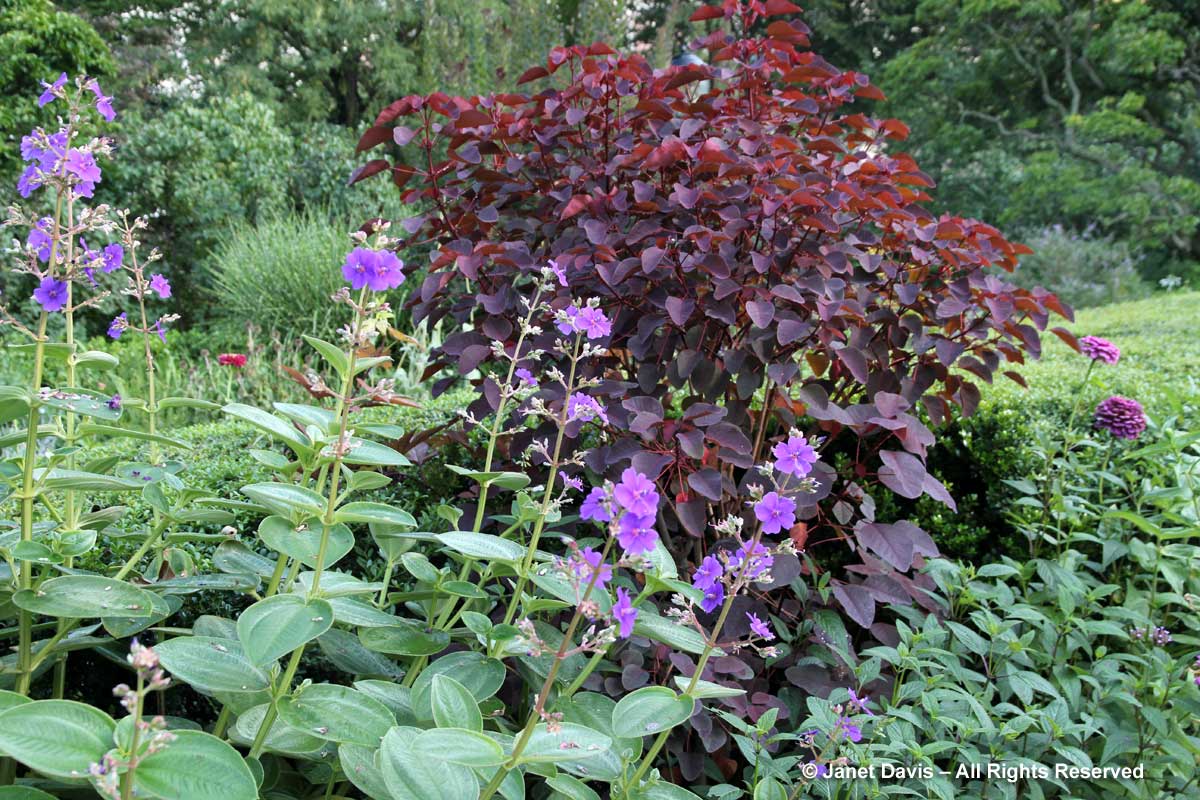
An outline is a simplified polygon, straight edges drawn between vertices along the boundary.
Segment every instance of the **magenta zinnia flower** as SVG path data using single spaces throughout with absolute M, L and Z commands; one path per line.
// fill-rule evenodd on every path
M 1118 363 L 1120 356 L 1120 348 L 1104 338 L 1092 336 L 1086 336 L 1079 339 L 1079 344 L 1084 355 L 1094 361 L 1102 361 L 1107 364 L 1114 365 Z
M 1132 440 L 1137 439 L 1145 429 L 1147 424 L 1142 406 L 1135 400 L 1117 395 L 1104 399 L 1097 407 L 1094 416 L 1094 428 L 1108 430 L 1115 437 Z

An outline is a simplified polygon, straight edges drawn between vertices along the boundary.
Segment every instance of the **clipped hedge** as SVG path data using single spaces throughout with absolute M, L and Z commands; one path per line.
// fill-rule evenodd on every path
M 1187 427 L 1195 427 L 1200 419 L 1200 344 L 1193 326 L 1200 313 L 1200 292 L 1157 294 L 1149 299 L 1079 311 L 1070 329 L 1079 336 L 1095 335 L 1110 339 L 1122 349 L 1121 361 L 1115 366 L 1097 365 L 1086 387 L 1083 383 L 1088 361 L 1054 337 L 1046 337 L 1043 358 L 1021 367 L 1028 389 L 1004 378 L 986 388 L 979 409 L 971 418 L 958 418 L 940 430 L 937 443 L 930 451 L 929 470 L 947 485 L 958 504 L 957 514 L 925 497 L 916 503 L 898 502 L 894 495 L 881 500 L 880 516 L 902 511 L 928 531 L 946 554 L 981 564 L 999 555 L 1023 556 L 1027 545 L 1010 520 L 1019 493 L 1006 482 L 1036 474 L 1041 462 L 1033 445 L 1041 434 L 1057 431 L 1070 424 L 1078 428 L 1089 426 L 1095 404 L 1114 393 L 1138 399 L 1154 423 L 1175 415 Z M 1079 409 L 1072 423 L 1072 412 L 1078 402 Z
M 238 497 L 241 486 L 272 480 L 272 471 L 249 455 L 251 449 L 278 449 L 267 436 L 243 422 L 222 418 L 218 412 L 213 421 L 187 426 L 172 435 L 192 445 L 186 460 L 190 465 L 183 477 L 188 486 L 222 497 Z M 414 457 L 414 465 L 393 476 L 393 483 L 374 492 L 369 499 L 388 503 L 407 510 L 422 524 L 433 524 L 434 510 L 465 487 L 463 479 L 446 468 L 446 464 L 467 460 L 460 445 L 430 447 L 424 457 Z M 451 421 L 466 401 L 462 392 L 454 392 L 426 402 L 422 408 L 378 408 L 364 412 L 362 419 L 396 425 L 408 432 L 425 430 Z M 96 568 L 126 556 L 136 548 L 137 540 L 111 539 L 113 548 L 99 548 L 87 556 L 97 563 L 78 565 L 86 569 Z M 116 523 L 117 528 L 128 529 L 144 525 L 152 511 L 139 494 L 122 498 L 130 511 Z M 116 455 L 126 460 L 136 458 L 127 440 L 116 440 L 96 450 L 96 459 Z M 233 526 L 246 543 L 254 543 L 253 516 L 239 515 Z M 364 545 L 364 555 L 359 564 L 369 571 L 376 568 L 374 548 Z M 204 562 L 212 547 L 184 545 L 192 556 Z M 167 451 L 166 458 L 182 455 Z

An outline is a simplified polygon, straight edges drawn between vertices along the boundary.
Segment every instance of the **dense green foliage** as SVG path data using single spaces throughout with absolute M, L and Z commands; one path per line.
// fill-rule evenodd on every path
M 0 4 L 0 175 L 7 181 L 21 163 L 17 141 L 35 125 L 48 121 L 52 114 L 37 107 L 36 98 L 40 92 L 37 81 L 54 79 L 62 72 L 73 74 L 87 73 L 103 77 L 114 72 L 114 63 L 106 43 L 88 23 L 74 15 L 58 10 L 50 0 L 3 0 Z
M 792 14 L 787 0 L 728 0 L 687 23 L 690 4 L 674 0 L 163 1 L 66 3 L 88 22 L 39 2 L 0 0 L 1 127 L 61 125 L 70 167 L 58 168 L 52 138 L 33 132 L 36 193 L 8 212 L 0 304 L 0 800 L 773 800 L 935 797 L 941 800 L 1190 800 L 1200 787 L 1200 346 L 1195 288 L 1133 301 L 1195 262 L 1196 13 L 1187 2 L 1029 3 L 1012 0 L 814 0 L 815 39 L 837 65 L 871 68 L 917 128 L 911 143 L 944 183 L 936 210 L 958 203 L 1018 226 L 1038 247 L 1017 280 L 1059 286 L 1086 311 L 1038 344 L 1047 308 L 1070 314 L 1042 290 L 1012 292 L 970 260 L 1015 252 L 991 228 L 945 216 L 898 239 L 892 226 L 927 218 L 912 187 L 928 183 L 874 118 L 822 116 L 812 98 L 874 89 L 790 49 L 804 37 L 756 16 Z M 507 90 L 549 44 L 584 42 L 617 30 L 646 51 L 647 61 L 561 48 L 545 64 L 557 91 L 497 100 L 408 97 L 391 115 L 419 112 L 421 133 L 372 127 L 365 139 L 428 168 L 403 208 L 390 180 L 348 188 L 355 129 L 390 92 Z M 652 76 L 692 35 L 723 31 L 741 14 L 745 34 L 708 60 L 741 59 L 752 80 L 705 67 Z M 86 78 L 55 87 L 43 113 L 26 70 L 55 75 L 76 57 L 121 75 L 116 124 Z M 932 366 L 970 414 L 935 425 L 949 405 L 910 405 Z M 461 317 L 414 329 L 408 314 L 438 294 Z M 439 214 L 449 233 L 434 243 L 416 221 L 384 227 L 362 218 Z M 963 352 L 965 320 L 1018 343 Z M 476 386 L 429 398 L 429 378 L 440 365 Z M 817 338 L 779 352 L 801 312 L 810 313 Z M 690 366 L 657 402 L 650 391 L 676 357 Z M 771 122 L 772 102 L 808 116 L 808 128 Z M 682 447 L 697 471 L 674 482 L 665 466 Z M 702 510 L 692 531 L 666 521 L 686 503 Z M 879 209 L 890 238 L 871 240 L 869 215 Z M 685 242 L 706 256 L 666 269 Z M 1094 425 L 1093 408 L 1117 400 L 1119 414 Z M 631 207 L 670 215 L 626 226 Z M 765 392 L 751 358 L 771 359 Z M 680 354 L 644 342 L 664 331 Z M 705 78 L 707 100 L 678 84 Z M 927 280 L 959 277 L 936 298 Z M 656 88 L 629 110 L 640 80 Z M 105 178 L 89 196 L 93 156 Z M 90 24 L 115 44 L 112 63 Z
M 1016 504 L 1021 495 L 1011 482 L 1041 475 L 1045 466 L 1038 446 L 1048 437 L 1058 436 L 1069 424 L 1084 432 L 1091 423 L 1091 412 L 1098 402 L 1113 394 L 1139 398 L 1155 423 L 1174 417 L 1188 429 L 1200 428 L 1200 345 L 1192 330 L 1200 299 L 1197 293 L 1180 292 L 1144 301 L 1112 305 L 1080 312 L 1071 328 L 1079 335 L 1098 335 L 1119 343 L 1123 353 L 1118 365 L 1094 371 L 1085 383 L 1082 357 L 1057 339 L 1048 340 L 1043 357 L 1020 370 L 1030 385 L 1026 388 L 1005 379 L 986 389 L 979 410 L 971 417 L 957 419 L 938 432 L 938 441 L 930 453 L 930 469 L 949 487 L 958 504 L 958 513 L 950 513 L 938 504 L 922 499 L 911 513 L 933 535 L 945 552 L 980 564 L 1001 554 L 1019 558 L 1029 548 L 1018 527 L 1025 516 Z

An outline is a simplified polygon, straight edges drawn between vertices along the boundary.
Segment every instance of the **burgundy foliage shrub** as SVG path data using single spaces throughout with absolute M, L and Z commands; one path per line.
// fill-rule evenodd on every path
M 1071 313 L 1048 291 L 1018 289 L 999 278 L 1028 250 L 979 220 L 933 215 L 921 207 L 933 182 L 899 146 L 909 132 L 899 120 L 872 118 L 859 101 L 883 98 L 864 74 L 837 69 L 809 50 L 806 26 L 784 16 L 800 10 L 789 2 L 726 2 L 697 11 L 693 19 L 723 18 L 736 32 L 717 31 L 696 45 L 711 63 L 655 70 L 639 55 L 619 55 L 603 44 L 556 48 L 520 82 L 547 85 L 534 93 L 476 97 L 408 96 L 383 109 L 358 146 L 411 156 L 372 159 L 353 178 L 388 173 L 406 201 L 430 211 L 404 222 L 412 243 L 434 245 L 428 276 L 409 302 L 415 319 L 468 324 L 436 353 L 437 392 L 479 367 L 477 416 L 496 408 L 497 390 L 489 374 L 494 339 L 514 348 L 522 293 L 551 258 L 564 269 L 570 286 L 559 286 L 555 306 L 597 296 L 614 323 L 608 354 L 593 365 L 612 438 L 587 458 L 593 472 L 611 474 L 632 462 L 674 500 L 660 526 L 680 560 L 695 562 L 714 543 L 704 540 L 708 521 L 744 511 L 745 491 L 773 445 L 793 427 L 825 439 L 820 487 L 790 535 L 803 550 L 808 536 L 845 541 L 862 559 L 844 579 L 832 581 L 833 596 L 854 621 L 871 628 L 876 603 L 925 597 L 907 573 L 937 548 L 914 524 L 875 520 L 869 488 L 876 481 L 907 499 L 929 494 L 953 507 L 949 493 L 923 466 L 933 435 L 918 417 L 922 408 L 934 422 L 974 410 L 986 382 L 1034 354 L 1052 313 Z M 800 561 L 777 571 L 775 585 L 789 583 L 801 570 Z M 517 456 L 529 439 L 513 438 L 510 451 Z M 557 335 L 547 319 L 544 337 Z

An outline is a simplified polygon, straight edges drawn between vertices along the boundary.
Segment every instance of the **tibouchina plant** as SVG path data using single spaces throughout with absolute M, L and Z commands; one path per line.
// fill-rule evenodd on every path
M 144 219 L 90 203 L 112 146 L 99 133 L 116 112 L 93 78 L 47 80 L 40 100 L 60 121 L 22 141 L 23 169 L 8 221 L 22 246 L 0 312 L 30 370 L 25 385 L 0 387 L 0 638 L 0 798 L 101 796 L 113 800 L 295 800 L 368 797 L 377 800 L 699 800 L 685 785 L 704 783 L 712 800 L 838 796 L 832 772 L 883 752 L 921 767 L 951 748 L 959 756 L 1051 750 L 1089 725 L 1062 722 L 1093 715 L 1084 676 L 1056 670 L 1058 649 L 1083 656 L 1096 636 L 1134 642 L 1148 675 L 1171 675 L 1170 709 L 1194 703 L 1193 655 L 1171 639 L 1193 597 L 1187 519 L 1172 511 L 1156 545 L 1129 551 L 1158 565 L 1146 609 L 1078 636 L 1069 614 L 1051 617 L 1018 602 L 1008 578 L 1062 605 L 1097 607 L 1117 591 L 1091 592 L 1061 577 L 1083 559 L 1063 535 L 1057 562 L 951 571 L 915 525 L 884 520 L 864 487 L 878 481 L 903 498 L 953 501 L 922 460 L 934 439 L 916 407 L 938 417 L 979 400 L 964 371 L 989 381 L 1003 359 L 1020 362 L 1059 305 L 1052 295 L 1009 288 L 984 267 L 1013 267 L 1019 250 L 986 224 L 923 212 L 925 177 L 908 157 L 888 151 L 904 126 L 839 110 L 855 96 L 875 93 L 864 76 L 837 71 L 805 50 L 802 25 L 762 19 L 794 12 L 790 2 L 725 2 L 696 17 L 740 22 L 743 39 L 716 30 L 707 41 L 718 65 L 660 70 L 602 47 L 558 49 L 532 79 L 570 65 L 571 81 L 531 98 L 407 98 L 384 113 L 363 141 L 421 148 L 431 188 L 410 197 L 438 209 L 414 224 L 439 246 L 422 283 L 404 262 L 398 229 L 376 219 L 350 236 L 343 264 L 311 264 L 345 279 L 329 306 L 344 325 L 324 339 L 309 336 L 308 403 L 250 404 L 159 396 L 155 367 L 175 322 L 171 283 L 138 241 Z M 437 367 L 454 366 L 481 394 L 461 415 L 478 445 L 470 463 L 449 467 L 470 486 L 423 520 L 379 498 L 410 466 L 387 407 L 403 404 L 380 344 L 399 338 L 393 304 L 406 299 L 423 316 L 455 315 L 468 327 L 445 343 Z M 188 445 L 163 428 L 161 411 L 182 404 L 226 415 L 260 437 L 248 454 L 270 474 L 220 498 L 188 486 Z M 114 357 L 82 348 L 76 328 L 98 318 L 109 338 L 137 337 L 147 373 L 145 398 L 93 391 Z M 1156 686 L 1146 677 L 1127 682 L 1137 710 L 1094 705 L 1138 736 L 1111 737 L 1116 753 L 1152 756 L 1165 772 L 1192 743 L 1155 750 Z M 1095 411 L 1097 436 L 1132 440 L 1147 426 L 1138 404 L 1115 396 Z M 128 676 L 94 706 L 70 699 L 93 658 L 116 664 Z M 855 550 L 856 561 L 839 573 L 804 550 L 813 531 Z M 1110 342 L 1081 340 L 1093 364 L 1120 358 Z M 390 169 L 400 185 L 417 170 L 378 159 L 356 178 Z M 227 599 L 223 615 L 199 612 L 198 594 Z M 1184 443 L 1169 451 L 1177 470 L 1195 469 Z M 247 357 L 225 352 L 216 361 L 232 377 Z M 96 456 L 94 442 L 120 438 L 120 455 Z M 1034 525 L 1048 541 L 1066 514 Z M 447 162 L 434 164 L 440 136 L 449 139 Z M 113 503 L 140 494 L 144 512 Z M 1120 665 L 1095 650 L 1107 677 Z M 420 131 L 390 123 L 418 116 Z

